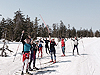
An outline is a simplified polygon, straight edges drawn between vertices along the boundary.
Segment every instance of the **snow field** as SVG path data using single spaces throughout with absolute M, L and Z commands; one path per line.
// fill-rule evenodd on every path
M 44 46 L 43 49 L 43 58 L 39 58 L 39 60 L 37 56 L 36 63 L 36 67 L 41 68 L 43 69 L 40 71 L 39 71 L 30 72 L 34 74 L 32 75 L 100 75 L 100 70 L 99 72 L 100 66 L 100 45 L 99 47 L 100 43 L 100 38 L 84 38 L 80 40 L 79 41 L 79 46 L 78 44 L 79 52 L 80 55 L 77 55 L 77 51 L 75 49 L 75 56 L 72 55 L 73 47 L 73 40 L 72 42 L 69 38 L 66 42 L 65 50 L 66 54 L 66 56 L 65 57 L 61 57 L 62 53 L 61 47 L 61 43 L 59 42 L 57 47 L 56 45 L 56 55 L 57 63 L 50 65 L 52 63 L 43 64 L 50 61 L 51 59 L 50 60 L 50 55 L 46 54 Z M 22 53 L 21 55 L 22 47 L 23 47 L 22 44 L 18 43 L 11 43 L 9 44 L 8 44 L 10 49 L 14 51 L 14 53 L 8 53 L 9 56 L 7 57 L 0 57 L 0 75 L 15 75 L 16 72 L 20 70 L 21 70 L 22 66 Z M 19 44 L 20 44 L 17 54 L 17 55 L 14 62 L 13 63 L 14 56 L 13 56 L 16 52 L 17 48 Z M 0 44 L 0 47 L 2 47 L 2 44 Z M 56 40 L 55 38 L 56 42 L 58 42 L 57 39 Z M 45 45 L 44 43 L 43 45 Z

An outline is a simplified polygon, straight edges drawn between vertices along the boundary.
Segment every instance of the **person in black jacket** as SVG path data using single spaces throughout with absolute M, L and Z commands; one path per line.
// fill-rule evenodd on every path
M 45 41 L 45 46 L 46 52 L 48 55 L 47 48 L 49 52 L 49 48 L 48 43 L 51 41 L 47 40 L 47 37 L 46 40 L 42 39 Z
M 34 69 L 39 70 L 39 69 L 35 67 L 36 57 L 36 53 L 38 49 L 38 43 L 36 41 L 36 43 L 32 41 L 31 42 L 32 46 L 31 44 L 32 48 L 31 46 L 31 52 L 29 65 L 29 70 L 33 70 Z M 31 63 L 33 59 L 33 69 L 31 69 Z
M 50 62 L 56 63 L 56 53 L 55 46 L 57 46 L 53 38 L 51 41 L 51 37 L 49 33 L 49 35 L 50 47 L 51 60 Z M 53 62 L 53 58 L 52 54 L 54 54 L 54 60 Z

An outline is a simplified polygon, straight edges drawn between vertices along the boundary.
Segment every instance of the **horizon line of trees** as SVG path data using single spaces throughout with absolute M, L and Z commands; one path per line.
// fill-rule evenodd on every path
M 29 35 L 33 38 L 36 39 L 38 37 L 48 37 L 49 34 L 47 29 L 45 25 L 43 24 L 45 23 L 39 24 L 40 18 L 39 20 L 36 16 L 34 21 L 31 21 L 29 16 L 27 15 L 26 19 L 23 14 L 20 10 L 20 8 L 18 11 L 14 12 L 15 16 L 14 15 L 14 19 L 6 18 L 8 19 L 2 18 L 2 20 L 0 22 L 0 39 L 4 38 L 5 39 L 9 40 L 10 41 L 19 41 L 20 39 L 21 33 L 24 29 L 26 35 L 25 36 Z M 62 19 L 58 25 L 58 23 L 54 23 L 52 26 L 52 28 L 49 27 L 49 25 L 47 25 L 48 29 L 50 30 L 52 38 L 53 37 L 58 37 L 56 38 L 63 37 L 69 38 L 77 36 L 78 37 L 100 37 L 100 31 L 96 30 L 98 31 L 94 32 L 93 33 L 92 28 L 88 30 L 89 29 L 83 29 L 81 28 L 80 30 L 76 30 L 73 26 L 71 29 L 70 24 L 68 24 L 68 29 L 65 24 L 64 26 L 63 20 L 62 22 Z

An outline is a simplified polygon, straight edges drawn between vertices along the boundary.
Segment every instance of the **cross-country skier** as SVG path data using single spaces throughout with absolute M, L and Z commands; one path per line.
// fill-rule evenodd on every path
M 36 44 L 34 40 L 34 43 L 32 40 L 31 42 L 32 46 L 31 50 L 30 59 L 29 66 L 29 70 L 33 70 L 31 68 L 31 63 L 33 59 L 33 69 L 39 70 L 39 69 L 35 67 L 36 58 L 36 54 L 38 47 L 38 43 L 36 41 Z
M 47 48 L 49 52 L 49 48 L 48 43 L 51 41 L 47 40 L 47 37 L 46 40 L 42 39 L 45 41 L 45 46 L 46 52 L 48 55 Z
M 79 55 L 78 48 L 78 40 L 75 36 L 75 39 L 70 39 L 74 41 L 74 45 L 73 54 L 74 56 L 74 51 L 76 47 L 77 51 L 78 56 Z
M 21 74 L 23 75 L 24 73 L 23 74 L 25 63 L 26 61 L 26 73 L 30 73 L 28 72 L 28 68 L 29 58 L 31 45 L 30 44 L 30 40 L 27 36 L 26 40 L 23 39 L 23 37 L 22 35 L 21 41 L 23 44 L 23 49 L 22 54 L 23 52 L 23 60 L 22 73 Z M 24 31 L 22 31 L 23 36 L 24 35 Z
M 63 55 L 60 56 L 65 56 L 65 41 L 68 41 L 66 39 L 62 38 L 61 41 L 61 46 Z
M 50 62 L 56 63 L 56 51 L 54 46 L 57 46 L 53 38 L 51 41 L 51 37 L 49 32 L 49 38 L 50 44 L 50 48 L 51 60 Z M 53 62 L 53 58 L 52 54 L 54 54 L 54 60 Z
M 43 42 L 40 38 L 39 41 L 39 49 L 38 58 L 39 56 L 40 51 L 41 53 L 41 59 L 42 57 L 42 46 L 43 48 L 42 44 Z

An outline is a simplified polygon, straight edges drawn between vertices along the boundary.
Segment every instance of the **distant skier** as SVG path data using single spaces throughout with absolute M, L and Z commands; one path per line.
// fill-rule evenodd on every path
M 78 56 L 79 55 L 78 48 L 78 40 L 75 36 L 75 41 L 74 39 L 70 39 L 74 41 L 74 45 L 73 54 L 74 56 L 74 51 L 76 47 L 77 51 Z
M 51 41 L 47 40 L 47 37 L 45 41 L 44 39 L 45 43 L 45 46 L 46 52 L 48 55 L 47 48 L 49 52 L 49 48 L 48 43 Z
M 43 42 L 40 38 L 39 41 L 39 49 L 38 58 L 39 56 L 40 51 L 41 53 L 41 59 L 42 57 L 42 46 L 43 48 L 42 44 Z
M 36 44 L 34 40 L 34 43 L 32 40 L 31 43 L 32 45 L 30 57 L 29 68 L 30 71 L 34 69 L 39 70 L 39 69 L 35 67 L 36 57 L 36 53 L 38 49 L 38 43 L 36 41 Z M 31 69 L 31 64 L 33 60 L 33 69 Z
M 63 55 L 60 56 L 65 56 L 65 41 L 68 41 L 66 39 L 62 38 L 61 41 L 61 46 Z
M 50 62 L 56 63 L 56 51 L 54 46 L 57 46 L 53 38 L 51 41 L 51 37 L 49 32 L 49 38 L 50 44 L 50 48 L 51 60 Z M 53 62 L 53 58 L 52 54 L 54 54 L 54 60 Z
M 28 68 L 29 58 L 31 45 L 30 44 L 30 38 L 29 40 L 28 36 L 24 42 L 24 39 L 22 35 L 21 41 L 23 44 L 23 52 L 22 50 L 23 56 L 23 62 L 22 71 L 21 75 L 25 74 L 23 73 L 25 64 L 26 61 L 26 73 L 30 73 L 28 72 Z M 22 31 L 23 36 L 24 35 L 24 31 Z

